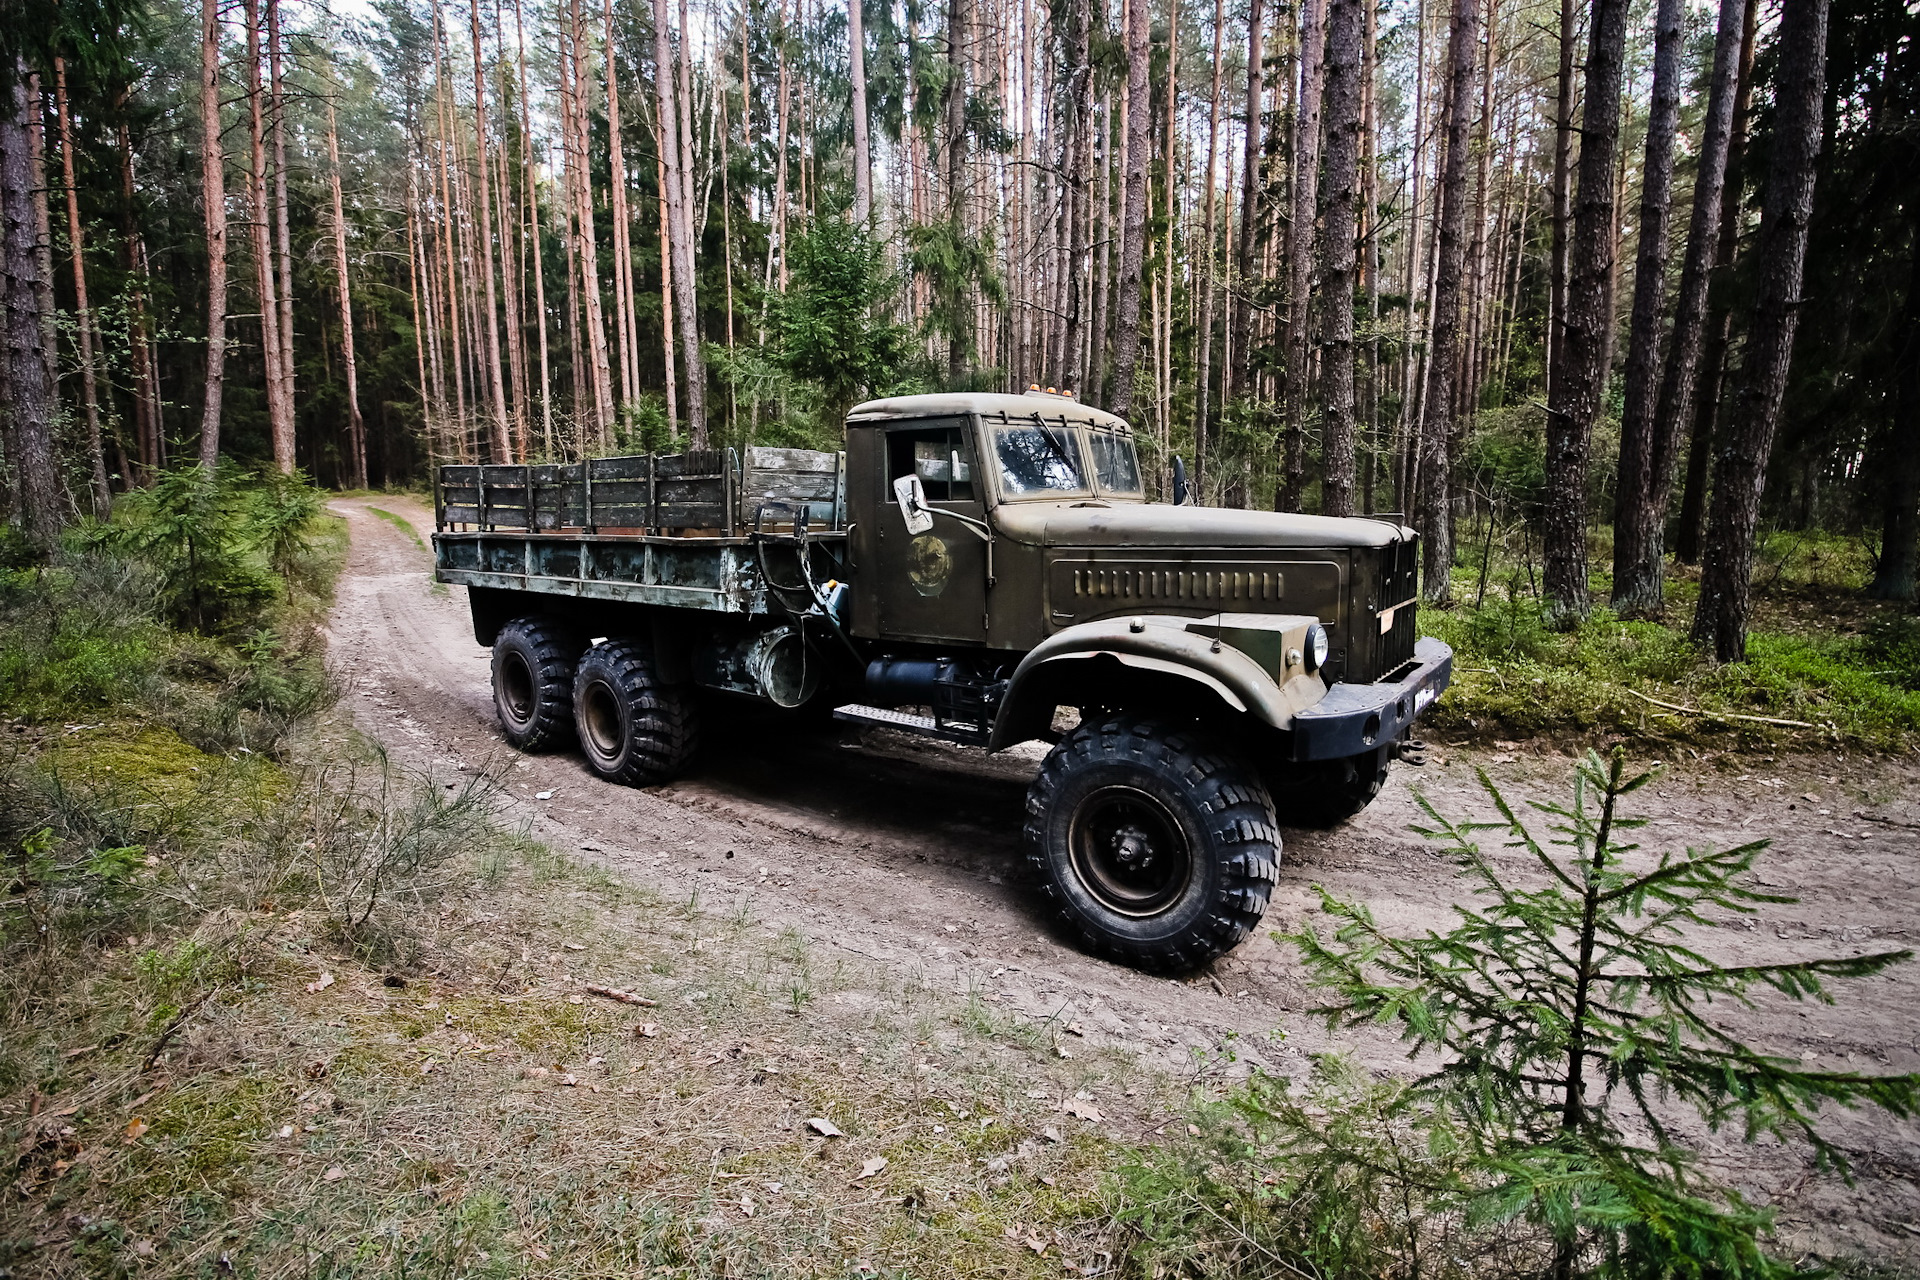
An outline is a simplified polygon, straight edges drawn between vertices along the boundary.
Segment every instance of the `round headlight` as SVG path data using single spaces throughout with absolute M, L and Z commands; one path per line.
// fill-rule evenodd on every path
M 1303 647 L 1303 654 L 1306 669 L 1309 673 L 1317 670 L 1325 663 L 1329 653 L 1329 637 L 1324 627 L 1314 623 L 1307 629 Z

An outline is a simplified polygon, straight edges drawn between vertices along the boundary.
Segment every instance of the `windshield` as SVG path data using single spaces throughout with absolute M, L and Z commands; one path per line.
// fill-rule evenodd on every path
M 1038 494 L 1056 495 L 1088 492 L 1078 430 L 1063 424 L 1048 424 L 1037 421 L 993 427 L 992 436 L 1003 497 L 1012 498 Z
M 1136 451 L 1132 439 L 1114 432 L 1090 429 L 1087 435 L 1093 475 L 1099 490 L 1104 496 L 1144 497 Z

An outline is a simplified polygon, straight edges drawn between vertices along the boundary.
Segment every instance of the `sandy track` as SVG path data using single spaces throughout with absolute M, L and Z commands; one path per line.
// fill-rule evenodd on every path
M 1297 1070 L 1303 1054 L 1338 1047 L 1385 1068 L 1400 1060 L 1384 1038 L 1329 1039 L 1302 1014 L 1312 1003 L 1288 948 L 1271 937 L 1311 918 L 1314 883 L 1368 902 L 1381 920 L 1397 927 L 1444 927 L 1458 889 L 1450 867 L 1405 829 L 1416 816 L 1409 783 L 1451 813 L 1487 813 L 1472 768 L 1487 767 L 1513 796 L 1560 797 L 1571 763 L 1564 757 L 1439 750 L 1425 769 L 1397 768 L 1384 795 L 1358 819 L 1331 833 L 1288 831 L 1279 884 L 1263 930 L 1208 972 L 1180 982 L 1151 977 L 1085 957 L 1042 916 L 1020 852 L 1021 801 L 1041 754 L 1035 745 L 997 756 L 898 735 L 847 728 L 715 735 L 689 779 L 643 792 L 603 784 L 572 754 L 514 757 L 497 734 L 489 689 L 488 652 L 473 641 L 463 591 L 431 583 L 430 513 L 406 498 L 336 501 L 353 534 L 330 625 L 331 651 L 357 725 L 410 766 L 446 772 L 498 764 L 533 834 L 672 897 L 799 928 L 815 941 L 913 972 L 948 990 L 975 990 L 1004 1008 L 1081 1023 L 1088 1034 L 1170 1068 L 1229 1043 L 1241 1062 Z M 1647 845 L 1733 843 L 1766 832 L 1777 840 L 1760 871 L 1765 885 L 1801 901 L 1768 909 L 1752 928 L 1713 930 L 1701 945 L 1730 963 L 1910 946 L 1920 937 L 1920 826 L 1920 797 L 1920 769 L 1913 764 L 1821 755 L 1677 769 L 1639 799 Z M 1798 1153 L 1727 1138 L 1708 1145 L 1722 1172 L 1778 1204 L 1791 1237 L 1823 1250 L 1845 1248 L 1920 1261 L 1920 1124 L 1840 1115 L 1830 1127 L 1857 1166 L 1854 1188 L 1804 1170 Z M 1841 989 L 1839 1005 L 1743 1014 L 1744 1028 L 1772 1051 L 1859 1070 L 1920 1071 L 1920 963 Z

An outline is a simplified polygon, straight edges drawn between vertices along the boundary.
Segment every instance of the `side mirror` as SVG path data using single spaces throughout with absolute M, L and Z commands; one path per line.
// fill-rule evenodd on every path
M 909 533 L 915 535 L 927 533 L 934 525 L 932 513 L 927 509 L 924 487 L 917 473 L 897 477 L 893 483 L 893 490 Z
M 1189 496 L 1187 475 L 1183 460 L 1179 455 L 1175 455 L 1172 461 L 1172 495 L 1174 505 L 1187 505 Z

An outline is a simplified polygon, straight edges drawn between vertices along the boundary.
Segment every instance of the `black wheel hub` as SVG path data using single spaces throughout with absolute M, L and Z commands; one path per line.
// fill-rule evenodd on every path
M 1134 918 L 1162 914 L 1184 895 L 1193 871 L 1192 851 L 1184 829 L 1165 805 L 1144 791 L 1129 786 L 1108 786 L 1085 796 L 1073 816 L 1070 847 L 1074 870 L 1083 886 L 1105 908 Z
M 501 664 L 499 686 L 503 709 L 515 725 L 524 725 L 533 718 L 535 703 L 535 692 L 532 672 L 525 658 L 517 653 L 504 654 Z
M 624 740 L 617 693 L 603 681 L 595 680 L 583 689 L 581 712 L 582 738 L 589 751 L 602 760 L 613 760 L 620 754 Z

